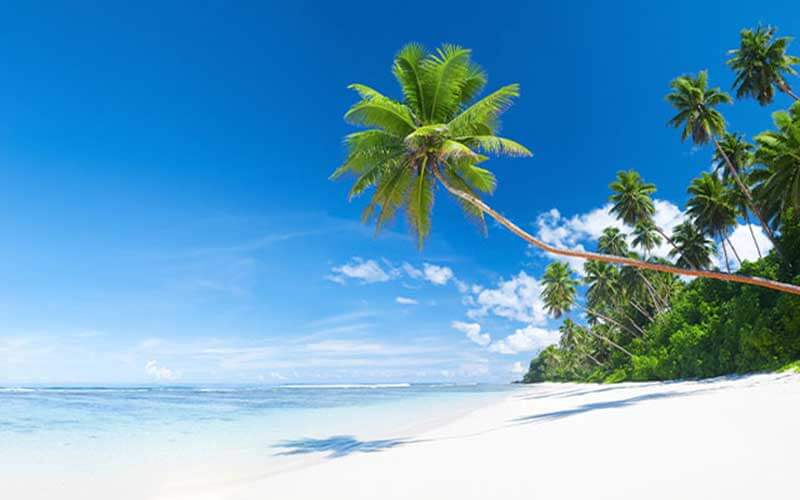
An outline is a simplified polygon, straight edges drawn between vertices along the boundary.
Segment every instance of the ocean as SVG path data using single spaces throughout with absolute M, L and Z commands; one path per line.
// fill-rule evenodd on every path
M 506 395 L 515 388 L 506 385 L 408 384 L 313 384 L 273 386 L 228 385 L 123 386 L 95 387 L 64 386 L 0 387 L 0 486 L 16 500 L 47 498 L 82 498 L 149 499 L 193 488 L 248 480 L 357 453 L 373 453 L 402 444 L 413 435 L 446 422 Z

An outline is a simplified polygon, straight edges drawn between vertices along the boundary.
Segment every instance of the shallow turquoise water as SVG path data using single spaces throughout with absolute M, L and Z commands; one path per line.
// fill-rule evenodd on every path
M 423 384 L 365 385 L 348 384 L 325 386 L 215 386 L 45 387 L 0 387 L 0 482 L 19 499 L 45 498 L 55 494 L 86 498 L 114 495 L 118 498 L 146 498 L 174 484 L 226 482 L 262 476 L 314 460 L 336 459 L 354 453 L 368 453 L 390 448 L 422 430 L 433 427 L 509 393 L 513 386 Z

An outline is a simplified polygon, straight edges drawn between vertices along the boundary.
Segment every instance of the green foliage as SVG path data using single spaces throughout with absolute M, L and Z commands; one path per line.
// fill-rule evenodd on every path
M 524 381 L 576 381 L 614 383 L 629 380 L 639 381 L 713 377 L 728 374 L 791 368 L 800 370 L 800 327 L 800 297 L 751 286 L 701 278 L 684 284 L 673 277 L 655 273 L 642 273 L 608 264 L 590 261 L 584 266 L 588 323 L 585 327 L 565 319 L 560 345 L 549 347 L 531 362 L 531 370 Z M 739 273 L 800 284 L 800 222 L 791 208 L 782 214 L 779 243 L 783 253 L 779 256 L 775 251 L 754 262 L 745 261 Z M 575 304 L 574 285 L 566 266 L 552 264 L 546 274 L 546 298 L 555 305 L 551 313 L 568 311 L 564 304 Z M 609 229 L 599 246 L 606 251 L 621 251 L 618 244 L 624 241 L 624 235 L 617 229 Z M 685 249 L 697 234 L 694 224 L 687 222 L 674 236 L 678 246 Z M 708 259 L 708 248 L 701 252 L 686 252 L 690 257 Z M 602 336 L 633 354 L 628 356 L 598 336 Z M 668 307 L 657 308 L 657 300 L 668 301 Z M 719 180 L 707 180 L 715 185 L 711 192 L 717 191 Z
M 777 222 L 781 215 L 789 210 L 800 211 L 800 102 L 796 102 L 788 112 L 780 111 L 773 114 L 773 120 L 777 130 L 764 132 L 755 137 L 758 148 L 755 154 L 755 160 L 759 167 L 752 173 L 755 184 L 755 194 L 760 203 L 764 205 L 767 218 Z
M 531 156 L 530 151 L 517 142 L 495 135 L 499 117 L 519 94 L 519 85 L 508 85 L 481 99 L 473 102 L 486 83 L 487 76 L 471 59 L 471 50 L 453 45 L 444 45 L 432 53 L 417 44 L 408 44 L 395 57 L 392 70 L 404 100 L 397 101 L 365 85 L 359 84 L 349 85 L 361 98 L 345 113 L 345 121 L 369 129 L 348 135 L 345 142 L 348 150 L 346 162 L 332 173 L 332 180 L 351 173 L 355 178 L 349 194 L 350 200 L 374 189 L 373 194 L 362 216 L 364 222 L 375 221 L 376 231 L 392 219 L 403 208 L 420 247 L 430 233 L 435 188 L 437 180 L 477 198 L 482 193 L 492 193 L 496 185 L 495 176 L 490 170 L 477 166 L 488 159 L 483 153 L 500 156 Z M 475 204 L 457 198 L 467 216 L 476 221 L 485 233 L 484 213 Z
M 785 54 L 791 39 L 787 37 L 773 39 L 776 29 L 772 27 L 760 27 L 754 30 L 745 29 L 740 32 L 740 48 L 729 51 L 732 57 L 726 62 L 736 73 L 736 78 L 733 84 L 738 98 L 750 97 L 757 100 L 763 106 L 771 103 L 774 97 L 774 87 L 778 87 L 781 91 L 786 92 L 790 89 L 785 79 L 785 75 L 794 75 L 797 71 L 792 67 L 800 63 L 800 58 Z

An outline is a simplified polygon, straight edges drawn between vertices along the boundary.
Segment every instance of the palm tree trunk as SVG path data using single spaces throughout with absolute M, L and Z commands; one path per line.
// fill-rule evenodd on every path
M 586 330 L 589 334 L 594 336 L 604 341 L 632 358 L 633 354 L 615 342 L 603 336 L 593 332 L 591 328 L 587 328 Z M 635 334 L 631 330 L 620 324 L 614 320 L 596 312 L 588 308 L 583 307 L 587 312 L 608 321 L 617 326 L 624 329 L 635 336 Z
M 734 166 L 716 138 L 714 138 L 715 145 L 718 151 L 723 158 L 728 169 L 742 192 L 745 196 L 748 207 L 754 213 L 771 242 L 777 253 L 781 256 L 781 253 L 773 232 L 764 218 L 759 208 L 755 205 L 749 188 L 744 184 Z
M 620 323 L 614 319 L 585 306 L 578 304 L 578 306 L 585 310 L 588 313 L 594 316 L 596 316 L 624 330 L 630 334 L 635 337 L 640 336 L 635 332 L 626 326 Z
M 656 230 L 679 254 L 683 255 L 680 249 L 675 243 L 673 239 L 665 233 L 665 231 L 656 225 L 654 226 Z M 687 258 L 688 263 L 693 267 L 691 268 L 699 269 L 700 267 L 693 262 Z
M 647 318 L 651 323 L 654 321 L 654 318 L 646 312 L 642 306 L 632 299 L 629 299 L 629 303 L 641 314 Z M 637 327 L 637 329 L 641 331 L 642 330 Z M 642 333 L 644 333 L 643 330 Z
M 753 229 L 751 224 L 749 215 L 747 210 L 745 209 L 743 214 L 747 225 L 748 225 L 749 230 L 759 257 L 759 259 L 763 258 L 761 251 L 759 246 Z
M 725 237 L 725 238 L 734 254 L 734 255 L 738 262 L 740 267 L 741 267 L 742 263 L 742 261 L 737 251 L 733 245 L 728 237 Z
M 730 282 L 744 283 L 800 296 L 800 286 L 780 282 L 758 277 L 694 269 L 684 269 L 669 265 L 643 261 L 637 259 L 555 247 L 543 242 L 528 233 L 475 196 L 452 187 L 442 175 L 438 167 L 433 169 L 435 176 L 452 195 L 473 205 L 489 215 L 510 231 L 528 243 L 544 251 L 557 255 L 586 259 L 615 264 L 620 264 L 657 271 L 688 276 L 702 277 Z
M 602 366 L 602 363 L 598 360 L 591 354 L 590 353 L 586 353 L 587 356 L 598 366 Z
M 779 79 L 778 84 L 779 87 L 781 91 L 785 93 L 791 97 L 796 101 L 800 101 L 800 96 L 796 95 L 789 86 L 783 79 Z
M 731 272 L 729 260 L 727 252 L 726 243 L 725 245 L 726 240 L 724 237 L 720 237 L 720 239 L 723 251 L 726 268 L 728 273 L 730 273 Z

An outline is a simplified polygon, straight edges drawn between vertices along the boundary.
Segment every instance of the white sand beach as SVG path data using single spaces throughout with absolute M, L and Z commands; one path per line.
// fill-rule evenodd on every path
M 796 463 L 800 440 L 797 424 L 800 411 L 800 375 L 784 373 L 685 382 L 606 385 L 566 384 L 542 384 L 521 388 L 503 400 L 419 435 L 399 435 L 373 441 L 334 438 L 297 444 L 298 450 L 324 458 L 305 468 L 233 484 L 214 490 L 196 491 L 179 496 L 164 493 L 157 500 L 212 500 L 341 498 L 350 500 L 401 499 L 610 499 L 713 499 L 792 498 L 797 494 Z

